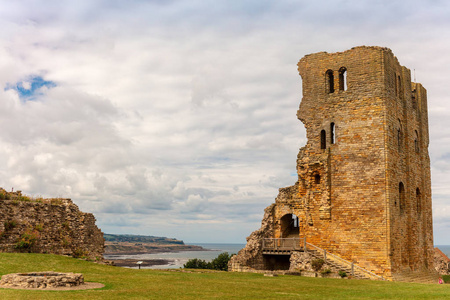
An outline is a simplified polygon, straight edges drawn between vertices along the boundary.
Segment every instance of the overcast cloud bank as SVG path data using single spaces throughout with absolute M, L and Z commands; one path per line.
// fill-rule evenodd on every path
M 450 42 L 444 38 L 450 36 L 450 4 L 445 1 L 390 1 L 244 1 L 0 1 L 0 69 L 0 111 L 0 187 L 20 189 L 31 195 L 71 197 L 84 211 L 94 212 L 103 232 L 160 235 L 200 242 L 244 242 L 247 235 L 258 227 L 265 207 L 276 198 L 278 188 L 291 185 L 296 181 L 295 165 L 298 149 L 306 143 L 304 127 L 295 117 L 301 98 L 301 81 L 296 65 L 299 59 L 308 53 L 342 51 L 358 45 L 377 45 L 391 48 L 402 64 L 411 70 L 428 91 L 430 128 L 435 238 L 435 244 L 450 244 L 450 204 L 449 199 L 450 134 L 446 125 L 450 112 L 446 91 L 450 77 L 445 67 L 449 65 Z

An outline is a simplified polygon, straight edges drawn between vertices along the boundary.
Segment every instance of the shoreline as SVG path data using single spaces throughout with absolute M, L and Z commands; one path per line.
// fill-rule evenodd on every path
M 114 266 L 123 267 L 132 267 L 139 268 L 139 264 L 138 266 L 137 263 L 138 261 L 142 261 L 142 264 L 140 264 L 141 268 L 144 267 L 150 267 L 160 265 L 169 265 L 175 262 L 175 260 L 169 259 L 141 259 L 143 260 L 135 259 L 110 259 L 107 261 L 111 261 Z

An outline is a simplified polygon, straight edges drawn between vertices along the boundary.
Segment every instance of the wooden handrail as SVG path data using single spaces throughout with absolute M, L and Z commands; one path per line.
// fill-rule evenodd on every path
M 340 257 L 330 253 L 323 249 L 307 242 L 305 243 L 307 246 L 306 248 L 309 246 L 315 250 L 315 251 L 322 252 L 325 259 L 332 257 L 334 260 L 339 261 L 339 263 L 346 265 L 351 268 L 352 272 L 352 275 L 354 275 L 354 270 L 356 269 L 362 273 L 366 274 L 370 277 L 375 277 L 376 279 L 385 280 L 383 277 L 356 265 L 352 262 L 346 260 Z
M 308 251 L 308 248 L 319 253 L 321 257 L 323 257 L 325 261 L 329 260 L 340 264 L 349 267 L 352 271 L 353 276 L 356 270 L 364 274 L 369 277 L 372 277 L 376 279 L 385 280 L 383 277 L 356 265 L 352 262 L 346 260 L 310 243 L 306 242 L 306 238 L 301 239 L 299 238 L 264 238 L 262 246 L 263 250 L 274 251 L 299 250 Z

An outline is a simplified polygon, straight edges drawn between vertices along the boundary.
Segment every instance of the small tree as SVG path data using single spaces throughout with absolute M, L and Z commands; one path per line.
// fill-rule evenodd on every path
M 212 264 L 212 269 L 226 271 L 228 271 L 228 263 L 232 256 L 232 255 L 228 254 L 228 252 L 226 252 L 219 254 L 218 257 L 213 260 L 211 264 Z

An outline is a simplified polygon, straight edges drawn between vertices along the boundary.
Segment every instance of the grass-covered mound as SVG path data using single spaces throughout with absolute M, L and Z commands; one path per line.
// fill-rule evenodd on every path
M 426 299 L 450 299 L 450 285 L 436 285 L 401 283 L 361 280 L 350 280 L 319 278 L 310 278 L 294 276 L 265 277 L 261 274 L 237 273 L 213 271 L 202 271 L 182 272 L 178 270 L 170 271 L 129 269 L 102 265 L 72 258 L 53 255 L 37 254 L 0 253 L 0 275 L 10 273 L 40 271 L 78 272 L 83 273 L 86 281 L 103 283 L 106 287 L 95 290 L 61 291 L 29 290 L 16 290 L 0 289 L 0 299 L 124 299 L 276 299 Z

